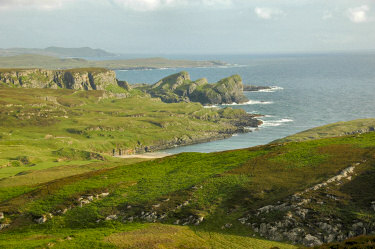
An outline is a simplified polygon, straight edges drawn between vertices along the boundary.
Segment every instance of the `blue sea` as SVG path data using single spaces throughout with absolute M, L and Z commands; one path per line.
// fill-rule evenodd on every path
M 179 147 L 165 151 L 170 153 L 189 152 L 209 152 L 243 148 L 269 143 L 274 140 L 314 127 L 340 121 L 346 121 L 355 119 L 375 117 L 375 53 L 341 53 L 343 54 L 254 55 L 176 56 L 170 58 L 210 60 L 220 60 L 230 63 L 230 66 L 211 68 L 191 68 L 140 70 L 120 70 L 116 71 L 118 79 L 127 81 L 131 83 L 154 83 L 164 77 L 184 70 L 188 72 L 193 80 L 204 77 L 211 83 L 234 74 L 238 74 L 242 77 L 244 84 L 248 84 L 264 86 L 275 86 L 271 91 L 249 92 L 244 93 L 251 101 L 242 105 L 231 105 L 232 108 L 241 108 L 250 113 L 262 114 L 263 125 L 251 133 L 237 134 L 230 138 L 223 140 L 187 146 Z

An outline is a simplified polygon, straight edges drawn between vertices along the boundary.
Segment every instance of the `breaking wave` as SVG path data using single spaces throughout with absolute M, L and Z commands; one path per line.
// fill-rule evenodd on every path
M 295 121 L 294 120 L 286 118 L 282 118 L 284 119 L 276 120 L 272 120 L 268 121 L 268 120 L 266 121 L 262 120 L 263 124 L 260 126 L 268 127 L 272 127 L 279 126 L 285 123 L 291 122 Z

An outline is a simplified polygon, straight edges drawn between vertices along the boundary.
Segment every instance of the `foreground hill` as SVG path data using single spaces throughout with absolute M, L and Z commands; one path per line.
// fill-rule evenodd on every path
M 374 210 L 375 192 L 375 132 L 298 142 L 266 145 L 245 149 L 213 153 L 184 153 L 150 161 L 130 165 L 121 159 L 92 163 L 92 171 L 62 178 L 58 173 L 70 167 L 77 170 L 77 165 L 41 169 L 35 174 L 45 176 L 45 181 L 38 181 L 34 174 L 26 172 L 0 181 L 2 200 L 0 210 L 3 214 L 0 245 L 9 248 L 28 248 L 52 246 L 56 248 L 104 248 L 244 248 L 296 248 L 291 243 L 313 246 L 328 242 L 339 241 L 353 236 L 375 232 L 375 214 Z M 47 171 L 56 176 L 55 180 L 47 179 Z M 268 241 L 261 238 L 287 242 L 283 243 Z
M 97 67 L 115 70 L 149 69 L 162 68 L 200 67 L 210 67 L 226 65 L 227 64 L 219 61 L 200 61 L 178 60 L 171 60 L 163 58 L 144 58 L 120 60 L 87 60 L 79 58 L 61 58 L 47 55 L 29 54 L 23 54 L 21 55 L 0 57 L 0 68 L 32 68 L 55 69 L 84 68 L 88 68 Z
M 224 104 L 241 103 L 249 101 L 243 93 L 243 85 L 241 77 L 239 75 L 235 75 L 225 78 L 214 84 L 209 84 L 205 78 L 194 81 L 191 80 L 188 73 L 183 71 L 179 73 L 171 75 L 162 79 L 153 85 L 144 85 L 138 88 L 148 93 L 152 96 L 161 98 L 161 100 L 168 103 L 185 102 L 199 102 L 202 104 Z

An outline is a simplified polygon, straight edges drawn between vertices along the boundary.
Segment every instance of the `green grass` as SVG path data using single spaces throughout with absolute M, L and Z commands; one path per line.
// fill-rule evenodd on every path
M 335 123 L 326 125 L 319 127 L 314 128 L 280 139 L 274 141 L 273 143 L 279 143 L 295 141 L 303 141 L 307 140 L 324 138 L 331 137 L 341 136 L 353 133 L 358 133 L 358 131 L 362 132 L 366 132 L 370 130 L 374 131 L 375 123 L 375 119 L 373 118 L 371 119 L 359 119 L 350 121 L 340 122 Z

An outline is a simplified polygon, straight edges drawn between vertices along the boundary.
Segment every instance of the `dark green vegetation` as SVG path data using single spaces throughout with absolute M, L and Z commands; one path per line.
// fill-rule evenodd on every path
M 251 227 L 241 223 L 238 219 L 266 205 L 273 204 L 336 175 L 343 169 L 358 162 L 362 162 L 350 181 L 343 181 L 334 194 L 340 197 L 339 201 L 326 201 L 324 196 L 311 196 L 310 211 L 317 215 L 325 213 L 333 217 L 340 217 L 343 226 L 351 226 L 353 220 L 374 223 L 375 214 L 370 203 L 375 200 L 375 132 L 299 142 L 266 145 L 253 148 L 206 154 L 198 153 L 184 153 L 150 161 L 133 164 L 127 164 L 119 158 L 116 162 L 97 162 L 92 165 L 102 164 L 101 169 L 44 182 L 37 185 L 25 181 L 17 186 L 21 192 L 9 194 L 0 204 L 0 212 L 4 212 L 6 222 L 11 225 L 0 233 L 0 245 L 15 248 L 45 247 L 53 244 L 55 248 L 83 248 L 89 246 L 95 248 L 117 247 L 130 248 L 180 248 L 183 244 L 187 248 L 257 248 L 292 248 L 294 246 L 252 238 L 254 232 Z M 26 174 L 3 179 L 3 188 L 12 190 L 19 179 L 32 178 Z M 275 219 L 285 214 L 279 213 L 270 213 L 267 219 Z M 35 224 L 35 220 L 43 217 L 47 220 L 42 224 Z M 169 225 L 173 223 L 184 224 L 188 226 Z M 324 204 L 319 204 L 320 199 L 324 199 Z M 53 218 L 49 218 L 49 213 L 54 214 Z M 158 223 L 149 226 L 154 220 Z M 40 170 L 41 175 L 46 170 Z
M 104 57 L 102 56 L 109 57 L 116 56 L 115 54 L 105 51 L 101 49 L 93 49 L 89 47 L 74 48 L 54 47 L 48 47 L 44 49 L 20 48 L 0 49 L 0 56 L 12 56 L 26 54 L 33 54 L 53 56 L 60 57 Z
M 216 61 L 200 61 L 178 60 L 171 60 L 163 58 L 145 58 L 121 60 L 100 60 L 102 61 L 87 60 L 79 58 L 60 58 L 46 55 L 30 54 L 25 54 L 21 55 L 0 57 L 0 68 L 32 68 L 55 69 L 82 68 L 100 67 L 114 70 L 117 69 L 142 69 L 165 68 L 194 67 L 211 67 L 215 66 L 226 65 L 225 63 Z
M 248 101 L 248 100 L 243 94 L 243 85 L 241 77 L 238 74 L 221 80 L 214 84 L 209 84 L 205 78 L 199 79 L 195 81 L 191 81 L 188 72 L 181 72 L 164 78 L 153 85 L 144 85 L 137 88 L 148 93 L 152 96 L 161 98 L 165 102 L 169 103 L 184 102 L 199 102 L 202 104 L 230 104 L 234 102 L 241 103 Z
M 342 242 L 340 242 L 332 243 L 320 246 L 314 247 L 316 249 L 370 249 L 375 248 L 375 236 L 358 236 L 360 237 L 356 237 L 348 239 Z

